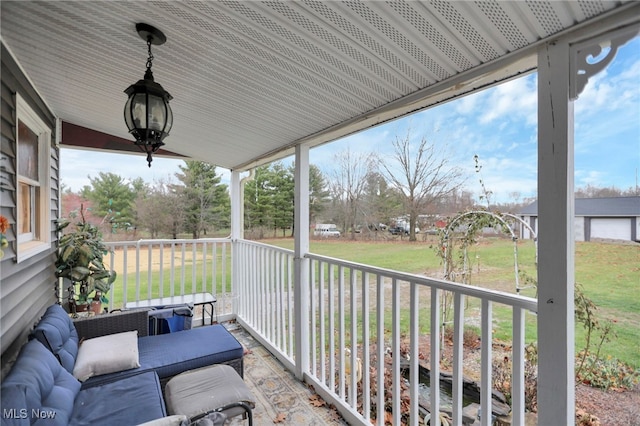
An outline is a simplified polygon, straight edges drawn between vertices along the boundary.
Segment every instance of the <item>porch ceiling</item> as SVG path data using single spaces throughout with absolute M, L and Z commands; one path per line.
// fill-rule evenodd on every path
M 1 1 L 1 37 L 56 116 L 68 123 L 130 140 L 123 118 L 124 89 L 143 77 L 147 47 L 134 30 L 137 22 L 152 24 L 167 34 L 167 44 L 153 47 L 155 80 L 173 95 L 174 126 L 165 146 L 166 150 L 231 169 L 242 169 L 287 155 L 297 143 L 305 142 L 317 145 L 534 69 L 533 47 L 543 39 L 620 7 L 633 6 L 620 1 L 479 1 L 371 2 L 305 1 L 296 2 L 220 1 Z M 91 141 L 65 140 L 72 136 L 63 133 L 62 144 L 91 146 Z

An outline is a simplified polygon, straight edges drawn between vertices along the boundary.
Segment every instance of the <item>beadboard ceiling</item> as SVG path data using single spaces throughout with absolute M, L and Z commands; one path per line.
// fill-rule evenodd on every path
M 618 1 L 295 1 L 1 1 L 1 33 L 3 41 L 56 116 L 70 124 L 130 140 L 123 118 L 124 89 L 143 77 L 147 55 L 146 44 L 136 33 L 135 24 L 141 21 L 155 26 L 167 34 L 167 44 L 153 47 L 155 80 L 173 95 L 174 126 L 164 148 L 179 155 L 207 161 L 229 169 L 244 169 L 290 154 L 297 143 L 307 143 L 314 146 L 535 69 L 535 44 L 571 27 L 632 4 Z

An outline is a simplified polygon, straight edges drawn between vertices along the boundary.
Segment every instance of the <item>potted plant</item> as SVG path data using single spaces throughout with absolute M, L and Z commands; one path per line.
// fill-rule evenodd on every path
M 75 229 L 64 233 L 59 240 L 58 255 L 55 263 L 56 269 L 56 277 L 64 279 L 68 292 L 69 311 L 73 314 L 91 309 L 96 313 L 100 313 L 102 303 L 108 303 L 106 296 L 116 278 L 116 272 L 106 268 L 103 262 L 103 256 L 110 251 L 102 240 L 102 235 L 98 228 L 85 220 L 83 205 L 80 209 L 80 220 L 74 224 Z M 62 218 L 57 221 L 57 231 L 63 231 L 71 224 L 71 220 Z M 73 213 L 69 215 L 73 220 L 78 214 Z

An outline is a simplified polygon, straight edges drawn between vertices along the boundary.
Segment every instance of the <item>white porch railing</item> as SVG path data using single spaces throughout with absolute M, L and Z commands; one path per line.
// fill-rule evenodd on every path
M 475 321 L 480 328 L 481 346 L 481 413 L 491 413 L 493 308 L 510 309 L 512 333 L 512 424 L 524 424 L 524 378 L 525 312 L 537 312 L 537 301 L 531 298 L 443 281 L 311 254 L 308 283 L 309 298 L 303 306 L 295 307 L 294 256 L 293 251 L 244 240 L 233 242 L 227 239 L 206 239 L 202 240 L 149 240 L 108 244 L 115 249 L 109 264 L 121 274 L 110 296 L 110 308 L 122 307 L 128 301 L 176 295 L 210 292 L 218 298 L 217 309 L 221 320 L 234 318 L 292 371 L 296 370 L 296 345 L 307 345 L 309 356 L 304 377 L 327 402 L 334 405 L 351 424 L 369 425 L 374 417 L 381 426 L 385 421 L 385 411 L 391 411 L 393 424 L 400 424 L 407 402 L 410 409 L 403 419 L 417 426 L 419 415 L 419 360 L 430 365 L 431 389 L 439 389 L 440 378 L 442 307 L 447 306 L 453 319 L 453 373 L 452 406 L 453 424 L 462 424 L 463 392 L 464 321 Z M 304 336 L 295 335 L 296 308 L 308 311 L 309 323 Z M 430 392 L 430 407 L 442 407 L 439 392 Z M 429 334 L 430 349 L 427 354 L 420 346 L 420 337 Z M 451 295 L 452 304 L 442 305 L 444 294 Z M 482 425 L 491 425 L 491 416 L 482 416 Z M 409 372 L 408 382 L 402 373 L 408 364 Z M 466 306 L 476 306 L 472 313 L 467 312 Z
M 293 251 L 259 243 L 244 240 L 237 243 L 234 260 L 236 266 L 234 280 L 238 293 L 242 295 L 238 304 L 237 319 L 246 328 L 286 366 L 293 372 L 295 368 L 295 344 L 294 277 Z
M 233 316 L 234 309 L 233 304 L 236 298 L 231 286 L 231 239 L 157 239 L 120 242 L 107 242 L 106 244 L 112 251 L 106 260 L 110 268 L 118 273 L 118 277 L 109 294 L 109 310 L 124 308 L 127 302 L 148 300 L 158 298 L 204 293 L 209 293 L 216 297 L 215 309 L 219 320 L 223 320 Z
M 295 308 L 293 304 L 293 252 L 254 242 L 243 241 L 238 244 L 235 261 L 243 270 L 234 280 L 238 284 L 239 302 L 238 321 L 294 372 L 296 344 L 309 345 L 309 368 L 304 377 L 327 402 L 336 406 L 350 423 L 369 424 L 374 417 L 379 425 L 385 424 L 385 409 L 391 408 L 394 424 L 401 424 L 403 399 L 400 390 L 407 385 L 410 398 L 408 424 L 418 425 L 420 336 L 430 334 L 429 364 L 431 389 L 439 389 L 441 326 L 441 302 L 444 292 L 452 293 L 453 327 L 453 375 L 452 406 L 453 424 L 462 424 L 463 396 L 463 337 L 466 306 L 473 300 L 480 309 L 478 321 L 481 337 L 481 413 L 491 413 L 493 305 L 505 306 L 511 310 L 513 337 L 512 362 L 513 366 L 512 389 L 513 424 L 524 424 L 524 379 L 525 311 L 537 311 L 537 303 L 535 299 L 393 271 L 316 255 L 310 255 L 309 300 L 301 309 L 308 309 L 310 321 L 307 335 L 297 339 L 294 333 Z M 408 382 L 402 374 L 401 357 L 392 355 L 406 351 L 410 374 Z M 430 392 L 430 407 L 441 407 L 440 392 Z M 385 361 L 391 365 L 390 377 L 385 382 Z M 491 416 L 482 416 L 482 425 L 491 425 Z

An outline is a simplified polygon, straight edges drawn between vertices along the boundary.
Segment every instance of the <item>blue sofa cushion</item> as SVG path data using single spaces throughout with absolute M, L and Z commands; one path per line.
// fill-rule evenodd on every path
M 39 341 L 53 353 L 65 369 L 72 374 L 78 352 L 78 344 L 79 338 L 75 327 L 71 319 L 60 305 L 56 304 L 49 306 L 42 318 L 37 325 L 31 335 Z
M 68 372 L 63 368 L 53 354 L 37 340 L 30 340 L 22 349 L 11 370 L 1 385 L 2 409 L 16 409 L 11 413 L 17 413 L 19 417 L 26 419 L 26 424 L 37 425 L 41 424 L 54 425 L 67 425 L 70 420 L 75 398 L 80 390 L 80 383 Z M 16 417 L 12 415 L 8 417 Z
M 30 424 L 29 414 L 26 408 L 26 392 L 27 386 L 22 384 L 14 384 L 9 386 L 2 386 L 1 391 L 1 406 L 3 411 L 2 416 L 2 426 L 29 426 Z
M 231 361 L 243 357 L 244 351 L 242 346 L 229 331 L 219 324 L 166 334 L 138 337 L 138 346 L 140 367 L 115 373 L 92 377 L 83 383 L 83 389 L 102 383 L 120 379 L 144 371 L 154 370 L 161 380 L 188 370 Z
M 149 371 L 119 380 L 88 388 L 83 388 L 79 393 L 76 398 L 70 425 L 116 425 L 139 424 L 166 416 L 166 410 L 158 377 L 154 372 Z
M 142 369 L 154 369 L 160 378 L 171 377 L 184 371 L 229 361 L 242 357 L 244 353 L 243 347 L 224 326 L 217 324 L 210 326 L 205 326 L 174 333 L 141 337 L 138 340 L 140 365 Z

